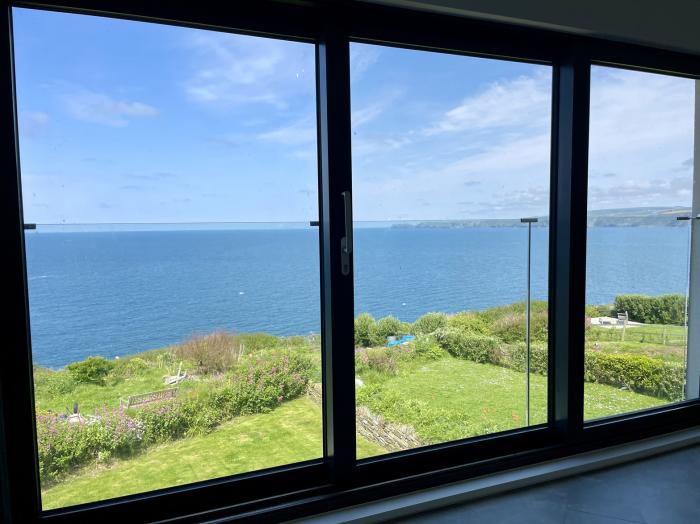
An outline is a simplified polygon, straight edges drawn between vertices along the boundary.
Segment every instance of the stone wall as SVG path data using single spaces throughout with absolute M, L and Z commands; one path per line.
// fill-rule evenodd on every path
M 417 436 L 413 427 L 407 425 L 397 424 L 387 421 L 382 416 L 372 413 L 366 406 L 358 406 L 356 409 L 356 422 L 357 432 L 366 439 L 379 445 L 390 452 L 399 451 L 410 449 L 423 445 Z M 322 401 L 322 389 L 320 384 L 311 384 L 308 389 L 307 394 L 312 400 L 320 405 Z

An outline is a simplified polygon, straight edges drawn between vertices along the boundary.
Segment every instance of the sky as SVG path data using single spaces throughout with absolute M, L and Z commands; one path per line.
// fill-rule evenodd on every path
M 20 147 L 25 221 L 46 224 L 80 223 L 301 222 L 318 219 L 314 48 L 311 44 L 120 20 L 15 8 L 13 12 Z M 552 69 L 548 66 L 459 56 L 362 44 L 351 44 L 352 153 L 354 218 L 359 221 L 509 218 L 548 214 Z M 691 205 L 694 81 L 666 76 L 596 67 L 592 69 L 589 177 L 590 209 Z

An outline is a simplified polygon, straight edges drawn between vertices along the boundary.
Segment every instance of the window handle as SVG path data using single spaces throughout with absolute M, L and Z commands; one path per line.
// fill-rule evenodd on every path
M 350 191 L 345 191 L 341 193 L 343 197 L 344 203 L 345 231 L 345 236 L 341 238 L 341 271 L 344 276 L 350 275 L 350 255 L 353 250 L 353 235 L 352 212 L 352 200 Z

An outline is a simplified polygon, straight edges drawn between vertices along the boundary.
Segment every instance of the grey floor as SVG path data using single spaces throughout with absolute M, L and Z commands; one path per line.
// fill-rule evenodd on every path
M 522 490 L 432 512 L 392 521 L 396 524 L 434 523 L 438 524 L 467 523 L 519 523 L 611 524 L 630 523 L 659 524 L 700 524 L 700 445 L 664 455 Z

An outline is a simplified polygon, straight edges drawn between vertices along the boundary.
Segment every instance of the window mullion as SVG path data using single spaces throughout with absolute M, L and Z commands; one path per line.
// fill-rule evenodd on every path
M 346 254 L 348 260 L 343 262 L 342 240 L 353 233 L 351 219 L 346 215 L 346 205 L 350 206 L 351 171 L 349 40 L 346 33 L 337 27 L 327 27 L 321 37 L 317 50 L 318 115 L 321 222 L 322 307 L 324 378 L 324 416 L 325 456 L 334 482 L 346 482 L 355 465 L 354 346 L 354 309 L 352 253 Z
M 588 131 L 590 96 L 590 64 L 587 58 L 577 51 L 563 58 L 556 69 L 554 85 L 552 188 L 550 286 L 550 408 L 550 422 L 565 441 L 575 440 L 582 431 L 583 413 L 584 337 L 587 199 Z

